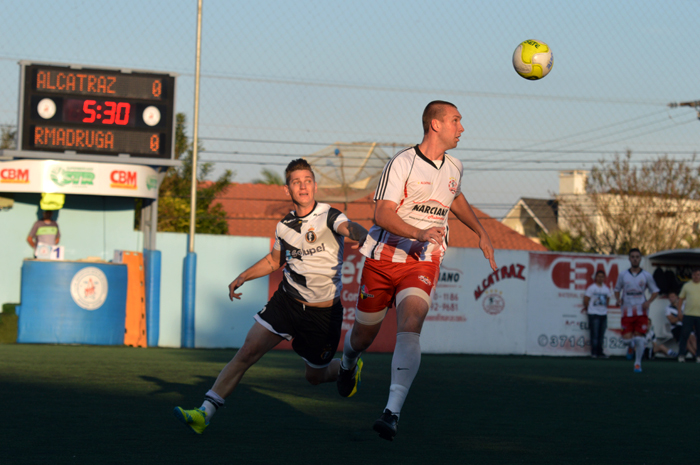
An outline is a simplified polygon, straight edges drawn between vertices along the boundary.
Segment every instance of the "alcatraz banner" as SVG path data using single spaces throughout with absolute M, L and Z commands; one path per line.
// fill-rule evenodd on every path
M 156 199 L 158 184 L 156 171 L 148 166 L 119 164 L 45 160 L 13 160 L 0 163 L 0 192 L 59 193 L 147 198 Z
M 606 274 L 605 284 L 613 291 L 620 273 L 629 268 L 629 262 L 627 256 L 605 256 L 584 254 L 530 253 L 530 270 L 528 288 L 527 344 L 525 353 L 533 355 L 590 355 L 590 334 L 588 326 L 587 316 L 583 311 L 583 297 L 586 289 L 594 280 L 594 275 L 597 270 L 603 270 Z M 610 355 L 621 355 L 625 353 L 620 334 L 620 308 L 608 307 L 608 325 L 604 340 L 605 352 Z

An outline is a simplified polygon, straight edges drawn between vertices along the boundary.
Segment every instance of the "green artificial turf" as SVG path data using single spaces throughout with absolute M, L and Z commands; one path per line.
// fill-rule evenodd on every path
M 622 464 L 695 463 L 697 457 L 691 443 L 700 406 L 700 364 L 656 360 L 643 363 L 644 373 L 632 373 L 632 362 L 621 359 L 600 360 L 539 357 L 423 355 L 421 369 L 404 406 L 396 439 L 392 443 L 378 438 L 370 428 L 385 406 L 390 380 L 390 354 L 366 354 L 360 390 L 352 399 L 338 397 L 334 384 L 310 386 L 303 377 L 303 363 L 293 352 L 273 351 L 253 367 L 202 436 L 194 435 L 172 415 L 173 406 L 196 407 L 235 351 L 11 344 L 0 346 L 0 393 L 4 414 L 0 431 L 2 464 L 102 464 L 470 464 Z
M 15 343 L 17 338 L 17 333 L 18 317 L 15 312 L 15 306 L 19 304 L 2 304 L 2 311 L 0 314 L 0 344 L 4 344 Z

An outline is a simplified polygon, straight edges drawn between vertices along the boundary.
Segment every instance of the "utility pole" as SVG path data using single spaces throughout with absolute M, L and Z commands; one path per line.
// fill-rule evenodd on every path
M 697 101 L 682 102 L 678 103 L 674 102 L 668 104 L 669 108 L 684 107 L 692 107 L 696 110 L 698 117 L 699 120 L 700 118 L 700 100 L 695 100 Z

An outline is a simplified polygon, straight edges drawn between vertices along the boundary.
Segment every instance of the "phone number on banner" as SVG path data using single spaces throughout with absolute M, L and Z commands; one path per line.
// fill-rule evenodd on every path
M 550 336 L 543 334 L 538 337 L 538 344 L 542 347 L 550 346 L 551 347 L 583 347 L 581 348 L 590 346 L 590 339 L 580 336 L 577 339 L 575 336 L 559 335 L 553 335 Z M 618 337 L 611 338 L 603 337 L 603 347 L 607 348 L 608 347 L 612 349 L 625 347 L 623 343 L 623 339 Z

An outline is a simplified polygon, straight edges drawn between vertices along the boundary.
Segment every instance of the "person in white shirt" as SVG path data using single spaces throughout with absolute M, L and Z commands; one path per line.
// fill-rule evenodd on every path
M 421 144 L 401 151 L 390 160 L 385 167 L 375 193 L 375 221 L 360 252 L 366 257 L 361 277 L 359 297 L 352 329 L 346 333 L 341 364 L 337 382 L 339 394 L 348 398 L 356 393 L 363 363 L 360 356 L 371 344 L 378 333 L 388 308 L 396 305 L 397 319 L 397 337 L 393 356 L 389 397 L 386 408 L 373 427 L 382 439 L 393 440 L 402 407 L 419 367 L 421 358 L 420 333 L 431 304 L 431 293 L 438 280 L 440 266 L 449 240 L 448 214 L 452 214 L 479 236 L 479 245 L 492 270 L 497 270 L 493 247 L 487 233 L 461 191 L 463 168 L 461 161 L 445 152 L 456 147 L 464 128 L 461 123 L 462 116 L 453 103 L 433 100 L 425 109 L 422 118 L 424 135 Z
M 607 319 L 608 305 L 613 295 L 609 287 L 604 282 L 606 276 L 604 270 L 598 270 L 595 275 L 595 282 L 590 285 L 587 289 L 584 296 L 584 310 L 588 315 L 588 319 L 591 341 L 591 358 L 603 357 L 607 359 L 607 355 L 603 352 L 603 342 L 605 333 L 607 326 Z
M 638 248 L 632 248 L 629 253 L 630 268 L 619 275 L 617 283 L 614 289 L 617 303 L 621 308 L 621 318 L 622 338 L 634 351 L 635 359 L 634 372 L 638 373 L 642 372 L 641 362 L 646 344 L 645 336 L 649 328 L 648 310 L 650 305 L 658 296 L 659 290 L 651 274 L 640 267 L 642 255 Z M 647 299 L 644 293 L 648 289 L 652 295 Z

